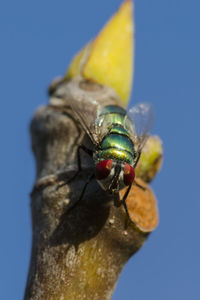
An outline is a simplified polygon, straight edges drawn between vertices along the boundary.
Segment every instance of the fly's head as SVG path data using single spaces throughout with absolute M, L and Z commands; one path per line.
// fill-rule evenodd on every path
M 116 193 L 118 192 L 125 187 L 130 185 L 133 183 L 135 176 L 135 172 L 133 167 L 127 163 L 125 162 L 116 161 L 111 159 L 109 159 L 105 160 L 97 161 L 95 168 L 95 175 L 98 182 L 102 188 L 102 189 L 111 193 Z

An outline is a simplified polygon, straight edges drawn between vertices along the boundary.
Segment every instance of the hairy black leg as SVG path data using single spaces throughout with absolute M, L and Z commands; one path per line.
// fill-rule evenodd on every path
M 82 200 L 85 193 L 87 187 L 90 182 L 95 178 L 95 174 L 93 173 L 88 177 L 87 181 L 86 181 L 81 193 L 81 194 L 77 201 L 74 203 L 69 204 L 69 206 L 67 208 L 66 213 L 67 213 L 73 208 Z
M 132 184 L 130 185 L 129 186 L 126 191 L 126 192 L 123 197 L 122 202 L 123 205 L 127 215 L 129 218 L 131 220 L 128 210 L 126 203 L 126 200 L 130 191 Z
M 146 190 L 146 188 L 138 183 L 135 178 L 134 182 L 136 186 L 144 190 Z M 140 157 L 141 153 L 142 152 L 139 152 L 135 162 L 134 165 L 134 169 L 136 167 Z
M 139 184 L 136 180 L 135 178 L 134 183 L 135 185 L 145 191 L 146 189 L 147 188 Z
M 141 155 L 141 150 L 139 153 L 138 151 L 137 157 L 134 163 L 134 169 L 136 167 L 138 162 Z
M 90 182 L 95 178 L 95 174 L 93 172 L 88 178 L 85 184 L 83 189 L 82 190 L 80 197 L 79 197 L 78 201 L 79 203 L 82 199 L 85 193 L 87 187 Z
M 92 157 L 93 153 L 93 151 L 87 148 L 83 145 L 79 145 L 77 151 L 77 157 L 78 169 L 74 176 L 68 181 L 68 183 L 72 181 L 76 178 L 79 173 L 80 172 L 82 171 L 81 160 L 80 150 L 82 150 L 90 156 Z
M 72 178 L 71 178 L 65 182 L 58 185 L 58 189 L 59 188 L 71 182 L 76 178 L 79 173 L 80 172 L 82 171 L 81 160 L 80 150 L 82 150 L 90 156 L 92 157 L 93 153 L 93 151 L 87 148 L 83 145 L 79 145 L 77 151 L 77 159 L 78 169 Z

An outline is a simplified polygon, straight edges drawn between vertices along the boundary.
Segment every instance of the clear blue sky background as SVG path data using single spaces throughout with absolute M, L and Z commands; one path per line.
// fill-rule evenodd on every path
M 148 101 L 152 103 L 156 112 L 156 123 L 153 131 L 163 138 L 165 155 L 163 169 L 152 184 L 158 198 L 160 214 L 160 224 L 144 246 L 128 263 L 122 273 L 112 300 L 144 300 L 177 300 L 200 299 L 200 187 L 199 183 L 200 149 L 199 135 L 200 89 L 200 0 L 150 0 L 135 0 L 136 37 L 136 59 L 134 89 L 131 102 Z M 35 170 L 34 161 L 30 148 L 29 125 L 33 113 L 38 106 L 47 103 L 47 86 L 56 76 L 64 73 L 74 53 L 96 34 L 120 4 L 121 0 L 103 0 L 99 1 L 89 0 L 70 1 L 34 0 L 7 0 L 0 3 L 0 89 L 1 107 L 0 130 L 1 141 L 0 154 L 1 177 L 0 230 L 1 241 L 0 252 L 0 299 L 5 300 L 22 299 L 28 267 L 31 247 L 31 226 L 29 193 L 34 182 Z

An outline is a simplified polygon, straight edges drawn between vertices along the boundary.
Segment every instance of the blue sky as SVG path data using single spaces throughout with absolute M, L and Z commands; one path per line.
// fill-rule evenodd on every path
M 152 184 L 158 199 L 160 214 L 160 224 L 141 250 L 130 260 L 123 270 L 112 300 L 131 299 L 174 300 L 200 299 L 199 269 L 200 265 L 200 240 L 199 236 L 200 218 L 199 175 L 200 158 L 199 123 L 200 99 L 200 40 L 199 36 L 200 24 L 199 12 L 200 4 L 199 0 L 170 0 L 166 1 L 154 0 L 135 0 L 136 45 L 135 77 L 131 103 L 142 101 L 151 102 L 156 112 L 156 121 L 153 132 L 160 135 L 164 144 L 164 164 L 162 170 Z M 73 55 L 89 40 L 96 35 L 99 30 L 120 4 L 121 0 L 47 1 L 8 0 L 0 2 L 0 62 L 1 108 L 0 128 L 1 144 L 0 152 L 1 178 L 1 195 L 0 228 L 1 241 L 0 254 L 0 298 L 5 300 L 22 299 L 28 267 L 31 245 L 31 227 L 29 194 L 35 177 L 35 168 L 34 161 L 30 148 L 29 125 L 32 116 L 37 107 L 47 103 L 47 88 L 52 79 L 64 73 Z

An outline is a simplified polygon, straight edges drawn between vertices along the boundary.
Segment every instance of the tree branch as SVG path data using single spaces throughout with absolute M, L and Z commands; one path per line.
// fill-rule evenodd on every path
M 61 82 L 51 89 L 51 96 L 50 105 L 38 109 L 31 124 L 32 143 L 37 165 L 37 179 L 31 195 L 32 200 L 31 205 L 33 233 L 33 240 L 30 267 L 24 299 L 49 299 L 53 300 L 64 299 L 88 299 L 99 300 L 110 299 L 120 273 L 125 263 L 143 244 L 151 230 L 144 230 L 141 222 L 138 218 L 138 210 L 133 207 L 133 198 L 136 204 L 145 199 L 144 212 L 150 202 L 152 207 L 147 209 L 146 214 L 150 216 L 154 210 L 154 223 L 157 222 L 157 211 L 154 196 L 148 187 L 144 191 L 134 185 L 127 203 L 133 222 L 129 220 L 119 200 L 120 195 L 110 196 L 100 188 L 95 179 L 89 184 L 83 199 L 69 211 L 69 207 L 78 200 L 87 177 L 93 172 L 93 160 L 82 151 L 81 156 L 83 169 L 74 180 L 67 184 L 61 184 L 72 178 L 77 169 L 77 147 L 82 143 L 88 146 L 90 142 L 76 121 L 64 95 L 69 101 L 73 101 L 73 97 L 92 97 L 103 103 L 109 100 L 118 103 L 118 98 L 113 89 L 83 81 L 79 78 L 69 82 Z

